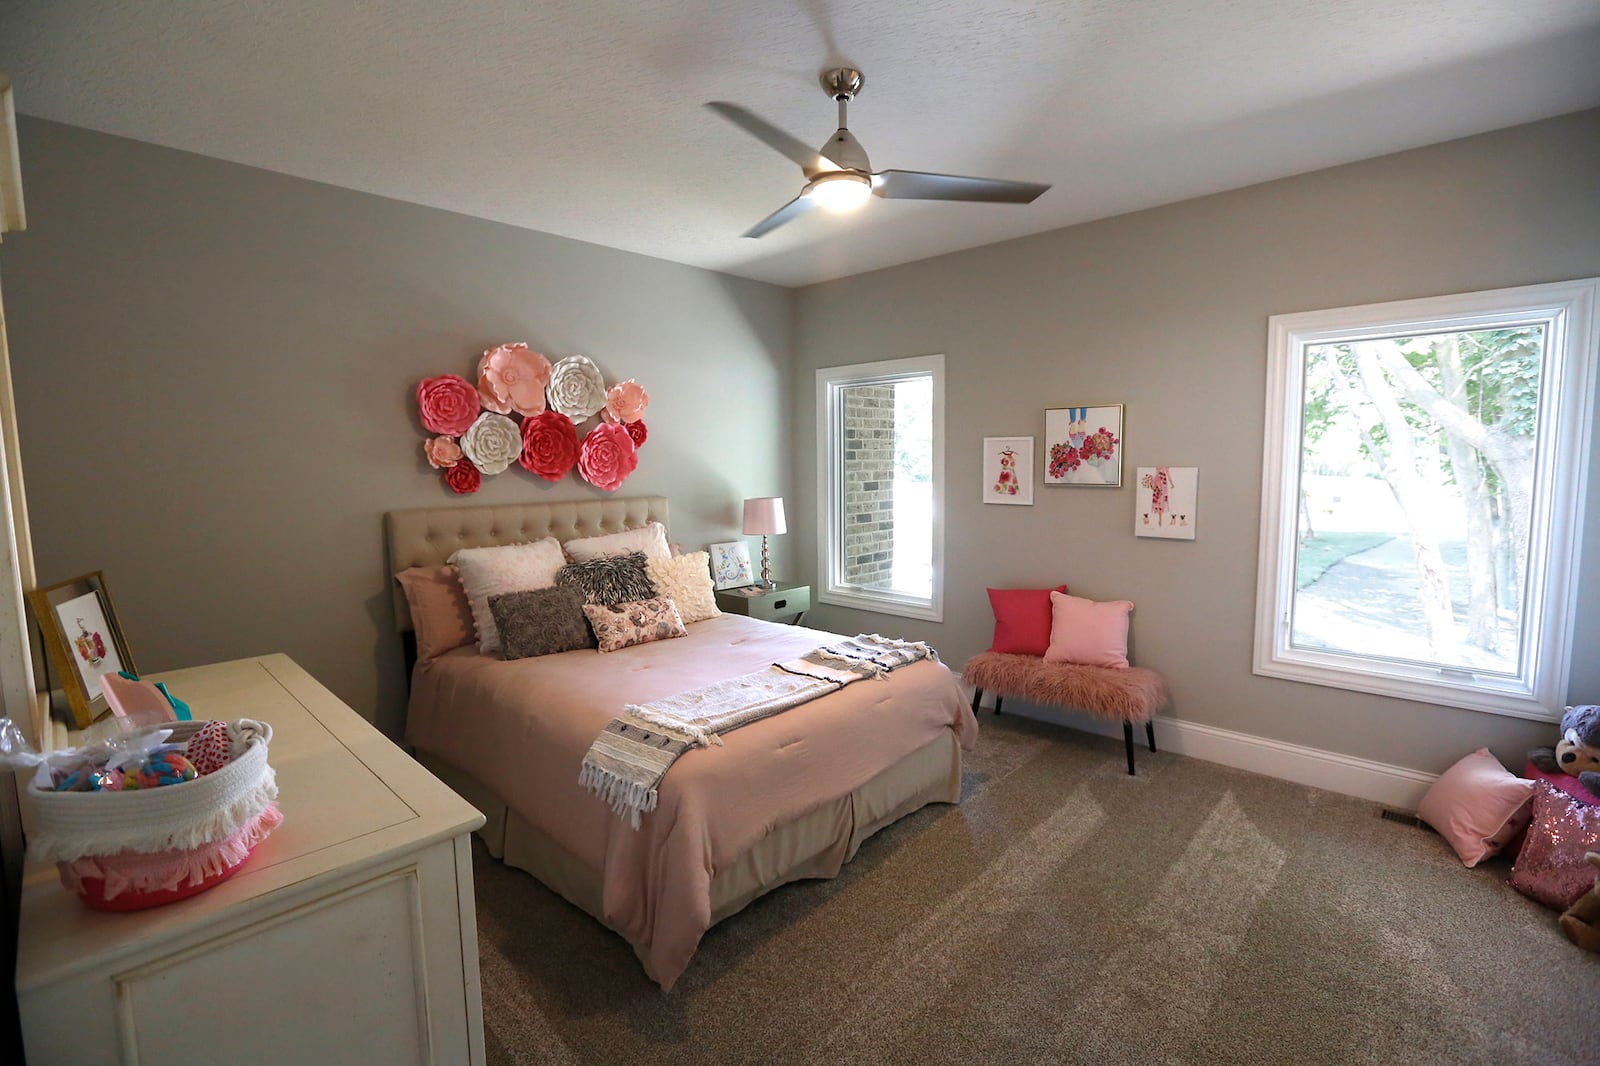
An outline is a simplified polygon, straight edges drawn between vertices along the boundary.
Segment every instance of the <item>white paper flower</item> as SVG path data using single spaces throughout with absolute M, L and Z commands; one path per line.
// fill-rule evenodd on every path
M 461 449 L 469 460 L 485 475 L 498 474 L 519 457 L 522 447 L 522 437 L 517 423 L 507 416 L 484 411 L 470 426 L 460 440 Z
M 561 359 L 552 368 L 547 392 L 550 408 L 569 417 L 575 423 L 588 419 L 606 405 L 607 393 L 600 370 L 587 358 L 579 354 Z

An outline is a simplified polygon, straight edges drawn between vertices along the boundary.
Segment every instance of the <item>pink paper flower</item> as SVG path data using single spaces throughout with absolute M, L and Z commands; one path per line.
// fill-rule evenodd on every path
M 630 379 L 613 386 L 607 393 L 605 411 L 610 420 L 619 423 L 628 423 L 640 420 L 649 400 L 648 393 L 634 380 Z
M 583 441 L 578 458 L 578 469 L 583 478 L 604 491 L 615 491 L 638 464 L 637 449 L 632 438 L 623 425 L 602 422 L 591 429 Z
M 546 409 L 545 390 L 551 376 L 551 365 L 543 355 L 530 350 L 525 342 L 501 345 L 484 352 L 478 367 L 478 388 L 484 407 L 498 414 L 507 414 L 513 411 L 525 416 L 536 415 Z
M 424 451 L 430 465 L 436 469 L 447 469 L 461 459 L 463 454 L 461 449 L 453 439 L 447 436 L 438 436 L 424 441 Z
M 522 446 L 519 462 L 524 468 L 540 477 L 552 482 L 558 481 L 570 471 L 578 459 L 579 447 L 575 426 L 568 417 L 555 411 L 545 411 L 523 421 L 521 426 Z
M 457 494 L 469 494 L 477 492 L 481 486 L 481 472 L 468 460 L 463 458 L 445 471 L 444 478 L 451 490 Z
M 417 401 L 422 424 L 431 433 L 454 437 L 462 435 L 476 418 L 480 408 L 479 390 L 460 375 L 448 374 L 437 377 L 423 379 L 416 390 Z
M 641 420 L 634 420 L 624 424 L 636 447 L 641 446 L 648 439 L 648 431 L 645 423 Z

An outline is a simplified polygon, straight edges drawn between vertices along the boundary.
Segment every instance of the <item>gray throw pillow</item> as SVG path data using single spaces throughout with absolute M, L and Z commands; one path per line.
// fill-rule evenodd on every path
M 656 588 L 648 573 L 646 556 L 642 551 L 604 557 L 568 565 L 557 573 L 557 586 L 577 590 L 587 604 L 609 605 L 647 600 L 656 596 Z
M 547 655 L 571 650 L 596 647 L 596 642 L 583 611 L 583 596 L 574 589 L 557 586 L 536 590 L 512 592 L 490 597 L 488 602 L 500 634 L 501 658 L 508 660 Z

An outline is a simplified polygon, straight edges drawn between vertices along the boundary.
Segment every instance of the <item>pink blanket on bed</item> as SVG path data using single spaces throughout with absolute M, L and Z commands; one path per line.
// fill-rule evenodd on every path
M 689 626 L 689 636 L 609 653 L 579 651 L 507 663 L 460 648 L 416 670 L 406 736 L 417 747 L 469 772 L 547 836 L 603 875 L 603 920 L 633 944 L 649 975 L 668 990 L 683 971 L 711 921 L 711 876 L 779 826 L 861 786 L 949 729 L 966 749 L 973 745 L 978 726 L 947 668 L 933 661 L 918 662 L 881 681 L 858 684 L 728 734 L 722 746 L 689 751 L 676 762 L 660 786 L 657 810 L 637 833 L 613 816 L 605 802 L 578 787 L 579 766 L 595 737 L 625 704 L 659 699 L 809 651 L 836 635 L 724 615 Z

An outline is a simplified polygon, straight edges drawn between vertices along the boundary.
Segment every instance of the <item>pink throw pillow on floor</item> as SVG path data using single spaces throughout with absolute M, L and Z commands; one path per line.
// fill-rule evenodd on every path
M 1051 589 L 1001 589 L 987 588 L 995 621 L 991 652 L 1043 656 L 1049 646 L 1052 626 Z M 1066 594 L 1067 585 L 1058 585 L 1054 591 Z
M 1584 860 L 1586 852 L 1600 851 L 1600 808 L 1585 804 L 1539 781 L 1532 805 L 1532 821 L 1507 883 L 1519 892 L 1557 910 L 1566 910 L 1596 884 L 1595 868 Z
M 1127 641 L 1129 618 L 1135 604 L 1126 600 L 1099 602 L 1051 591 L 1052 623 L 1048 647 L 1044 655 L 1046 661 L 1115 668 L 1128 668 Z
M 469 603 L 454 565 L 433 567 L 413 567 L 396 574 L 409 606 L 416 639 L 418 660 L 424 663 L 446 652 L 473 642 L 475 638 L 475 627 Z
M 1418 806 L 1418 816 L 1443 836 L 1468 868 L 1500 852 L 1528 824 L 1535 788 L 1534 783 L 1514 776 L 1484 747 L 1461 758 L 1435 781 Z

